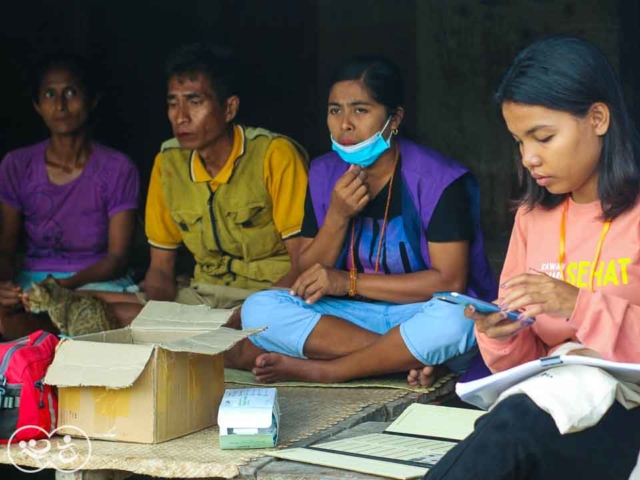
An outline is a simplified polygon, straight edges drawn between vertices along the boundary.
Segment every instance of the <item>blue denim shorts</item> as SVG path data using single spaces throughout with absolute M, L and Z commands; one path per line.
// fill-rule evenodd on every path
M 244 303 L 242 309 L 242 323 L 244 328 L 267 326 L 266 330 L 249 338 L 257 346 L 265 350 L 305 359 L 303 352 L 305 342 L 322 315 L 331 315 L 348 321 L 360 327 L 382 335 L 397 326 L 407 347 L 414 357 L 424 365 L 439 365 L 445 363 L 454 371 L 463 371 L 477 350 L 474 332 L 474 323 L 463 315 L 464 308 L 437 300 L 408 304 L 394 304 L 383 302 L 372 303 L 327 297 L 311 305 L 283 290 L 268 290 L 251 295 Z

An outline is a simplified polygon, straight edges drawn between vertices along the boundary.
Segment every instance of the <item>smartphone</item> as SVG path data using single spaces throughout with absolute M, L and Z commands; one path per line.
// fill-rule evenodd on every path
M 492 303 L 481 300 L 462 294 L 455 292 L 434 292 L 433 298 L 450 303 L 460 305 L 465 307 L 468 305 L 473 305 L 477 312 L 485 314 L 495 313 L 501 311 L 500 307 Z M 509 312 L 507 315 L 507 319 L 514 321 L 518 321 L 519 312 Z

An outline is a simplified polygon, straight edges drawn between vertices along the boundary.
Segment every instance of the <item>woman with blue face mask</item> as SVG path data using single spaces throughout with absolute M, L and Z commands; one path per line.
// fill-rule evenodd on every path
M 304 241 L 300 256 L 301 274 L 288 291 L 265 291 L 251 296 L 242 307 L 243 328 L 267 325 L 267 329 L 246 342 L 240 354 L 227 356 L 228 365 L 252 370 L 258 381 L 298 380 L 320 382 L 341 382 L 356 378 L 409 370 L 409 381 L 412 385 L 429 385 L 434 381 L 435 367 L 443 364 L 457 372 L 463 371 L 477 351 L 473 330 L 461 307 L 432 300 L 433 292 L 445 290 L 462 291 L 489 301 L 495 299 L 496 283 L 484 253 L 478 215 L 478 194 L 476 181 L 463 167 L 439 153 L 397 136 L 404 115 L 402 78 L 398 68 L 385 58 L 359 57 L 341 66 L 334 74 L 328 99 L 327 120 L 333 151 L 312 161 L 302 231 Z

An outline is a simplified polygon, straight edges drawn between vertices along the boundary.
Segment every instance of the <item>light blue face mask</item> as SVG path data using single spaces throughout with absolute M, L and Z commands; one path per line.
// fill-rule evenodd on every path
M 365 168 L 371 166 L 384 152 L 390 148 L 392 132 L 386 141 L 381 134 L 387 127 L 392 117 L 389 118 L 381 130 L 369 138 L 355 145 L 348 146 L 344 146 L 335 141 L 331 135 L 332 149 L 338 153 L 342 160 L 350 164 L 361 166 Z

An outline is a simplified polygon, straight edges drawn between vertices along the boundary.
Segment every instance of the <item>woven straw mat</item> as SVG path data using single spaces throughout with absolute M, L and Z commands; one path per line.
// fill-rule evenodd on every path
M 218 429 L 214 427 L 177 439 L 154 445 L 99 441 L 91 441 L 91 455 L 83 470 L 103 469 L 128 471 L 140 474 L 169 478 L 191 478 L 214 477 L 231 478 L 239 474 L 239 466 L 247 463 L 252 459 L 263 456 L 267 450 L 219 450 Z M 369 389 L 365 392 L 359 389 L 280 388 L 278 393 L 282 413 L 278 448 L 283 448 L 342 421 L 369 405 L 388 403 L 399 398 L 408 392 L 396 389 Z M 35 467 L 37 463 L 21 452 L 17 445 L 12 445 L 11 450 L 12 459 L 18 459 L 20 465 Z M 11 463 L 7 449 L 0 445 L 0 463 Z M 82 444 L 80 451 L 84 450 L 81 461 L 86 459 L 86 446 Z M 72 469 L 74 465 L 70 464 L 65 468 Z
M 406 378 L 406 373 L 401 375 L 391 375 L 354 380 L 349 382 L 328 384 L 305 382 L 295 382 L 291 381 L 274 383 L 268 385 L 262 384 L 256 381 L 254 376 L 251 372 L 233 369 L 225 369 L 225 382 L 236 384 L 276 387 L 304 387 L 327 388 L 382 388 L 399 389 L 422 394 L 434 392 L 441 389 L 445 384 L 454 384 L 459 375 L 450 373 L 437 379 L 431 387 L 412 387 L 408 385 Z

